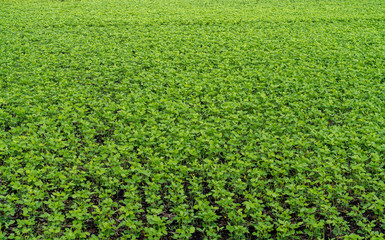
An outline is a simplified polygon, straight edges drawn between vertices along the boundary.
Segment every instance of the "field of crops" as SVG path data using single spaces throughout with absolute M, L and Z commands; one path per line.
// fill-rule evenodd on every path
M 385 239 L 385 5 L 383 0 L 87 0 L 80 1 L 27 0 L 2 0 L 0 4 L 0 239 L 301 239 Z

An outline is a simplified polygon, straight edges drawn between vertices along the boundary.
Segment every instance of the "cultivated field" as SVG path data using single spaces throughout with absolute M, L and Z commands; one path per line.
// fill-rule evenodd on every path
M 0 5 L 0 239 L 315 239 L 385 239 L 385 5 L 383 0 L 113 0 L 53 1 L 41 0 L 1 0 Z

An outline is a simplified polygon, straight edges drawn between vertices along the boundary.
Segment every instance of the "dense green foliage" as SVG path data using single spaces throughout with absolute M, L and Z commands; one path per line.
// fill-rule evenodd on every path
M 183 0 L 17 1 L 5 0 L 0 2 L 0 239 L 230 239 L 383 239 L 385 231 L 385 6 L 382 0 Z

